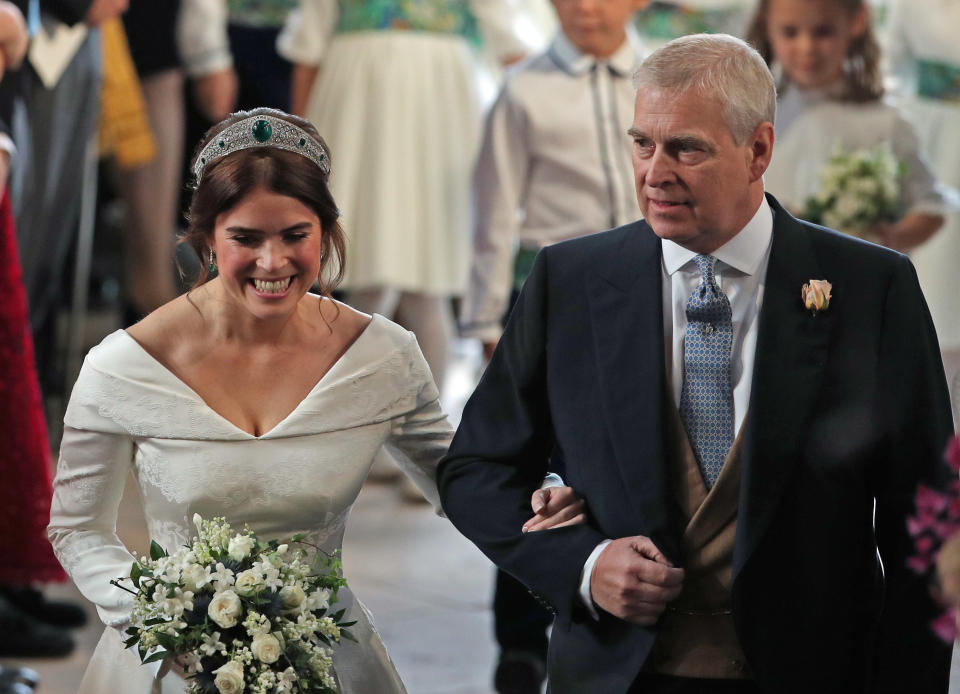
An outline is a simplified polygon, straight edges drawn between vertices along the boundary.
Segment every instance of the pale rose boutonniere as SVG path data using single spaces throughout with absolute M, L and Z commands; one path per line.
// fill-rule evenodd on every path
M 801 287 L 801 298 L 806 309 L 810 310 L 814 316 L 819 312 L 827 310 L 830 303 L 832 286 L 830 282 L 826 280 L 820 280 L 812 279 Z

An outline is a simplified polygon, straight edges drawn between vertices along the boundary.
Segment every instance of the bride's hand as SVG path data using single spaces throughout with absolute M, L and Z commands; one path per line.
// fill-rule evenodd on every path
M 586 519 L 586 509 L 584 500 L 570 487 L 563 486 L 540 489 L 534 492 L 531 498 L 531 505 L 535 515 L 523 524 L 522 531 L 528 532 L 584 523 Z

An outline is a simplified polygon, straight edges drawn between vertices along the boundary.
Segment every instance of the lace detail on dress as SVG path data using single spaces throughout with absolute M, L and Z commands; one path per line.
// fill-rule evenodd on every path
M 428 367 L 415 342 L 412 338 L 406 349 L 394 351 L 384 360 L 369 367 L 350 380 L 350 397 L 360 411 L 369 413 L 371 421 L 383 421 L 415 410 L 439 396 Z M 371 387 L 370 378 L 377 378 L 376 387 Z M 384 395 L 393 393 L 394 397 L 385 400 Z
M 188 498 L 186 493 L 189 488 L 179 477 L 171 473 L 170 465 L 150 452 L 141 448 L 138 452 L 136 463 L 137 475 L 143 495 L 148 497 L 148 490 L 144 487 L 148 485 L 159 491 L 163 498 L 172 503 L 177 504 L 185 503 Z
M 136 437 L 162 437 L 200 439 L 207 438 L 211 434 L 210 417 L 211 410 L 203 403 L 180 397 L 173 403 L 169 392 L 154 388 L 149 384 L 132 384 L 125 379 L 87 366 L 88 371 L 83 388 L 75 389 L 76 397 L 72 399 L 65 420 L 69 424 L 78 428 L 89 428 L 83 422 L 73 423 L 73 418 L 80 414 L 75 410 L 83 409 L 95 413 L 98 417 L 118 425 L 127 433 Z
M 58 488 L 69 489 L 71 506 L 90 507 L 105 497 L 110 485 L 109 477 L 104 476 L 102 468 L 73 464 L 62 454 L 58 466 L 56 482 Z

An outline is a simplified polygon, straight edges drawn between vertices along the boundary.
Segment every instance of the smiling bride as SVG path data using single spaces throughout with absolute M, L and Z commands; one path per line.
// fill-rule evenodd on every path
M 384 445 L 438 509 L 435 469 L 453 434 L 428 368 L 413 335 L 381 316 L 364 314 L 329 298 L 344 262 L 344 244 L 336 207 L 327 186 L 331 163 L 327 146 L 309 122 L 271 109 L 237 113 L 210 130 L 200 145 L 192 166 L 197 182 L 190 209 L 186 240 L 205 262 L 197 286 L 128 329 L 111 334 L 87 356 L 66 412 L 49 534 L 59 559 L 108 626 L 80 686 L 80 692 L 182 692 L 187 684 L 176 664 L 143 666 L 133 651 L 124 651 L 120 633 L 129 621 L 133 597 L 109 582 L 128 573 L 134 558 L 116 534 L 117 509 L 127 474 L 132 469 L 139 487 L 150 537 L 168 549 L 185 544 L 193 533 L 192 516 L 223 517 L 234 527 L 248 526 L 265 540 L 305 533 L 308 540 L 329 554 L 340 548 L 347 516 L 378 450 Z M 357 643 L 345 642 L 335 650 L 334 665 L 344 693 L 403 693 L 403 686 L 362 604 L 345 589 L 339 594 Z M 578 511 L 576 502 L 541 511 L 553 524 L 570 520 Z M 320 295 L 308 292 L 319 281 Z

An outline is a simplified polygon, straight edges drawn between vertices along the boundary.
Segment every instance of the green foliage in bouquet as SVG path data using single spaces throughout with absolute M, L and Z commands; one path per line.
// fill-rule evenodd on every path
M 879 224 L 896 221 L 902 214 L 902 206 L 900 181 L 906 172 L 906 165 L 895 158 L 887 145 L 847 152 L 838 151 L 830 158 L 820 173 L 820 189 L 818 194 L 808 199 L 801 217 L 806 220 L 861 237 L 871 228 Z
M 222 517 L 208 521 L 195 514 L 193 519 L 198 531 L 195 541 L 171 554 L 152 541 L 149 557 L 137 557 L 128 576 L 110 582 L 136 596 L 125 646 L 138 649 L 143 664 L 174 657 L 187 673 L 190 694 L 292 694 L 296 693 L 335 694 L 340 690 L 333 667 L 331 647 L 343 638 L 355 640 L 347 629 L 356 622 L 342 622 L 345 610 L 331 612 L 338 590 L 346 585 L 337 556 L 328 556 L 305 541 L 305 535 L 295 535 L 286 543 L 260 541 L 249 529 L 235 533 Z

